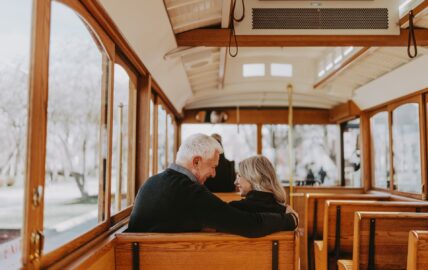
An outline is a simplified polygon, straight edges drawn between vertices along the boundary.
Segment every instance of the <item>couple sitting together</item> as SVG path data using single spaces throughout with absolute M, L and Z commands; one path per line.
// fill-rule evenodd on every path
M 282 230 L 293 230 L 297 228 L 298 216 L 286 203 L 286 194 L 277 179 L 273 166 L 268 159 L 262 156 L 254 156 L 239 163 L 239 169 L 235 183 L 245 199 L 228 203 L 224 202 L 213 194 L 204 186 L 204 182 L 210 177 L 214 177 L 219 160 L 219 156 L 223 151 L 222 147 L 216 140 L 209 136 L 201 134 L 195 134 L 186 139 L 180 147 L 177 153 L 176 162 L 164 171 L 149 178 L 140 189 L 136 198 L 130 219 L 128 232 L 193 232 L 207 230 L 236 234 L 248 237 L 258 237 Z

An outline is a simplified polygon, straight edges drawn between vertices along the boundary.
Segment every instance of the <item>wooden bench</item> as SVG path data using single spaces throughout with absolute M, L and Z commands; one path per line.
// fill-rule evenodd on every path
M 235 192 L 218 192 L 213 194 L 218 197 L 222 200 L 226 202 L 235 201 L 243 199 L 239 193 Z
M 314 194 L 306 194 L 305 209 L 305 215 L 303 235 L 302 245 L 301 250 L 302 258 L 307 264 L 309 269 L 315 269 L 313 245 L 313 241 L 322 239 L 324 219 L 324 205 L 327 200 L 380 200 L 385 201 L 389 200 L 389 195 L 379 194 L 330 194 L 316 193 Z
M 410 230 L 428 230 L 428 213 L 385 212 L 356 212 L 354 222 L 353 248 L 352 257 L 352 261 L 348 260 L 338 260 L 338 269 L 367 270 L 377 270 L 406 269 L 407 261 L 407 254 L 405 251 L 408 246 L 408 236 Z
M 428 212 L 428 203 L 418 202 L 399 202 L 377 201 L 359 201 L 337 200 L 325 202 L 323 240 L 313 242 L 314 246 L 316 266 L 316 270 L 336 269 L 337 261 L 339 258 L 352 259 L 354 224 L 354 216 L 356 211 L 370 211 L 393 212 Z
M 424 270 L 428 269 L 428 231 L 410 231 L 409 236 L 408 248 L 407 265 L 407 270 Z
M 205 270 L 216 269 L 299 269 L 299 259 L 298 252 L 299 248 L 297 232 L 280 232 L 259 238 L 247 238 L 230 234 L 214 233 L 122 233 L 116 235 L 115 253 L 116 269 L 154 269 L 158 270 L 171 269 L 201 269 Z

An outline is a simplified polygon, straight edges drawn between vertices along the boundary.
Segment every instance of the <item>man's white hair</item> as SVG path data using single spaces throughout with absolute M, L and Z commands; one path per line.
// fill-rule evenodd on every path
M 223 153 L 223 149 L 219 143 L 213 138 L 209 136 L 199 133 L 192 135 L 185 139 L 185 141 L 181 145 L 178 150 L 176 158 L 176 162 L 182 162 L 191 160 L 194 156 L 200 156 L 205 159 L 212 158 L 216 150 L 219 154 Z

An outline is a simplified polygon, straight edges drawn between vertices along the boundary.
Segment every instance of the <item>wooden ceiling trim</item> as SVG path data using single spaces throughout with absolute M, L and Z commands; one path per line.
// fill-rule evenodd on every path
M 239 124 L 288 124 L 288 109 L 256 108 L 240 108 L 239 113 Z M 293 108 L 293 123 L 296 124 L 335 124 L 329 120 L 329 109 L 311 109 Z M 203 109 L 196 109 L 194 110 L 188 110 L 184 111 L 184 116 L 182 119 L 182 123 L 192 124 L 199 123 L 196 119 L 196 114 Z M 228 114 L 228 119 L 225 124 L 237 124 L 237 112 L 236 108 L 219 108 L 218 110 Z
M 388 46 L 392 47 L 401 46 L 407 46 L 408 42 L 408 29 L 401 29 L 399 35 L 237 35 L 237 40 L 240 47 L 329 47 L 346 46 L 369 47 L 381 47 Z M 199 46 L 228 47 L 230 29 L 196 29 L 181 33 L 176 35 L 177 46 Z M 416 38 L 419 46 L 428 46 L 428 29 L 415 29 Z
M 314 85 L 313 88 L 316 89 L 320 88 L 323 85 L 329 81 L 333 78 L 340 74 L 345 70 L 358 58 L 367 53 L 370 48 L 369 47 L 365 47 L 361 49 L 351 57 L 349 58 L 345 61 L 335 70 L 328 75 L 323 79 Z
M 425 0 L 422 2 L 417 6 L 413 9 L 414 16 L 416 17 L 426 9 L 428 8 L 428 0 Z M 409 16 L 407 13 L 406 15 L 402 17 L 399 21 L 399 25 L 403 27 L 407 25 L 409 21 Z
M 355 118 L 359 116 L 361 112 L 360 108 L 352 101 L 350 99 L 350 101 L 338 105 L 332 108 L 329 113 L 330 117 L 330 121 L 337 123 L 341 123 Z

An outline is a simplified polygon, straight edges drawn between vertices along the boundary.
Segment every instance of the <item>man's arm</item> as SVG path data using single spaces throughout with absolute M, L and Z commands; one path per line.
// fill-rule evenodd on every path
M 192 194 L 188 197 L 198 220 L 205 226 L 214 228 L 218 231 L 231 233 L 249 237 L 259 237 L 279 231 L 286 230 L 294 230 L 297 226 L 292 214 L 258 213 L 251 213 L 239 210 L 232 207 L 215 196 L 205 188 L 196 184 L 196 185 L 192 187 Z

